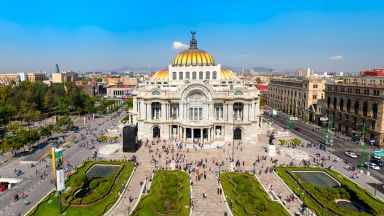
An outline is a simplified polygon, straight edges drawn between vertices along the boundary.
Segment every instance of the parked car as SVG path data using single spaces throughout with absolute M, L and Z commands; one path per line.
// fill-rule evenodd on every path
M 302 129 L 298 127 L 294 128 L 294 130 L 298 132 L 302 132 Z
M 32 202 L 30 200 L 26 199 L 23 200 L 24 205 L 28 205 Z
M 368 167 L 375 170 L 379 170 L 380 168 L 377 164 L 370 162 L 365 162 L 365 167 Z
M 352 158 L 357 158 L 357 156 L 354 152 L 348 151 L 346 151 L 345 154 L 346 155 Z
M 384 167 L 384 161 L 379 159 L 371 159 L 370 163 L 371 162 L 374 163 L 380 167 Z

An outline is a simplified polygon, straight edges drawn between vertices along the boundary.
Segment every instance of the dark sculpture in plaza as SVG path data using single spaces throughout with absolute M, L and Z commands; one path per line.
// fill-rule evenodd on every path
M 274 138 L 275 140 L 274 134 L 273 132 L 270 136 L 269 141 L 269 145 L 274 145 L 273 142 Z

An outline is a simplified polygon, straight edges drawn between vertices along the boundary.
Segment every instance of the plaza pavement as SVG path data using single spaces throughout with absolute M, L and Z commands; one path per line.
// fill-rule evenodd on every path
M 6 177 L 19 178 L 23 180 L 22 182 L 16 185 L 10 190 L 0 193 L 0 216 L 23 215 L 31 208 L 35 205 L 53 189 L 54 185 L 50 183 L 51 175 L 51 159 L 46 157 L 45 162 L 37 163 L 35 167 L 31 168 L 30 164 L 20 164 L 20 158 L 14 158 L 1 165 L 1 176 Z M 74 165 L 78 166 L 93 155 L 93 149 L 90 149 L 78 146 L 87 142 L 91 139 L 96 139 L 96 136 L 92 135 L 88 135 L 86 140 L 80 140 L 79 134 L 84 134 L 86 130 L 82 129 L 77 133 L 69 132 L 67 138 L 69 138 L 73 135 L 77 135 L 73 143 L 65 140 L 68 145 L 65 148 L 63 155 L 65 160 L 69 160 Z M 86 125 L 93 129 L 97 128 L 93 133 L 97 133 L 110 127 L 111 125 L 121 121 L 125 116 L 113 114 L 101 118 L 97 118 L 93 121 L 87 121 Z M 32 202 L 28 205 L 24 205 L 22 198 L 18 202 L 14 202 L 14 195 L 23 193 L 28 197 L 24 198 Z M 74 119 L 74 124 L 80 127 L 83 127 L 83 117 Z M 20 177 L 16 177 L 13 169 L 21 169 L 24 173 Z M 96 149 L 101 145 L 106 145 L 104 144 L 95 144 Z
M 156 166 L 170 169 L 170 160 L 176 160 L 176 164 L 183 166 L 188 163 L 192 163 L 191 171 L 193 170 L 190 175 L 193 182 L 193 215 L 204 215 L 223 216 L 226 211 L 225 204 L 221 196 L 217 194 L 218 183 L 217 178 L 219 171 L 230 171 L 230 159 L 232 152 L 232 142 L 227 144 L 221 148 L 196 149 L 184 149 L 178 150 L 174 145 L 161 141 L 152 145 L 150 140 L 148 146 L 144 145 L 135 153 L 124 153 L 120 150 L 110 155 L 109 158 L 120 159 L 128 159 L 135 155 L 140 163 L 130 185 L 123 198 L 116 209 L 112 213 L 112 215 L 126 215 L 129 209 L 131 210 L 135 204 L 140 193 L 140 189 L 139 182 L 145 180 L 145 176 L 149 177 L 155 168 L 155 164 L 150 162 L 153 157 L 157 161 Z M 253 172 L 253 166 L 258 154 L 260 157 L 267 155 L 264 148 L 269 139 L 266 135 L 267 126 L 258 131 L 258 139 L 251 143 L 242 143 L 238 141 L 235 142 L 234 155 L 235 161 L 239 160 L 241 165 L 238 169 L 242 171 Z M 267 159 L 257 164 L 256 169 L 257 176 L 272 198 L 272 193 L 268 190 L 272 184 L 274 193 L 284 199 L 291 195 L 291 191 L 284 185 L 274 173 L 265 173 L 264 168 L 273 166 L 269 156 Z M 300 204 L 296 200 L 286 206 L 292 214 L 298 211 Z M 293 160 L 283 155 L 275 157 L 279 159 L 279 164 L 283 163 L 288 164 Z M 202 176 L 198 181 L 197 173 L 203 174 L 206 173 L 206 179 Z M 197 166 L 202 160 L 206 166 Z M 168 155 L 164 150 L 162 146 L 169 149 Z M 129 202 L 129 197 L 135 198 L 132 202 Z M 207 198 L 202 197 L 204 192 L 207 194 Z M 224 166 L 218 166 L 223 162 Z M 181 161 L 177 163 L 178 158 Z M 258 173 L 262 170 L 261 174 Z

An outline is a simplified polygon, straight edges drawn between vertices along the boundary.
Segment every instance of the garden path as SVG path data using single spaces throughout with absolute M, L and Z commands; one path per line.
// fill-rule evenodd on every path
M 217 195 L 217 190 L 218 186 L 217 182 L 217 178 L 214 172 L 207 172 L 207 179 L 201 178 L 200 182 L 195 180 L 197 179 L 194 177 L 193 195 L 194 207 L 193 211 L 193 215 L 202 216 L 208 215 L 211 216 L 223 216 L 226 211 L 225 205 L 221 195 Z M 203 198 L 204 191 L 207 194 L 207 198 Z

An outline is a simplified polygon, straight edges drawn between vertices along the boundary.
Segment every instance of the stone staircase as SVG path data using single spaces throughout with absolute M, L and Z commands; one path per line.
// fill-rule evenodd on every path
M 136 203 L 139 202 L 139 196 L 141 192 L 142 188 L 141 182 L 145 182 L 145 178 L 148 177 L 149 180 L 153 167 L 149 164 L 148 160 L 143 160 L 138 162 L 140 163 L 140 164 L 131 180 L 131 181 L 120 202 L 116 208 L 112 211 L 110 215 L 113 216 L 128 215 L 130 211 L 132 211 Z M 132 202 L 129 201 L 129 197 L 133 198 Z
M 275 174 L 271 173 L 265 173 L 263 172 L 260 176 L 257 172 L 257 176 L 267 191 L 268 195 L 273 193 L 269 190 L 271 185 L 273 186 L 273 191 L 276 196 L 281 195 L 281 201 L 284 202 L 282 201 L 291 195 L 290 189 L 289 191 L 278 178 Z M 293 202 L 289 203 L 286 204 L 286 206 L 289 211 L 292 215 L 300 209 L 300 204 L 296 198 Z
M 193 191 L 193 198 L 194 204 L 193 215 L 204 216 L 223 216 L 226 211 L 224 202 L 221 195 L 217 195 L 217 189 L 218 187 L 216 175 L 214 173 L 208 172 L 207 175 L 207 179 L 201 178 L 200 182 L 194 179 L 194 185 L 192 189 Z M 203 195 L 204 191 L 207 195 L 207 198 L 204 198 Z

